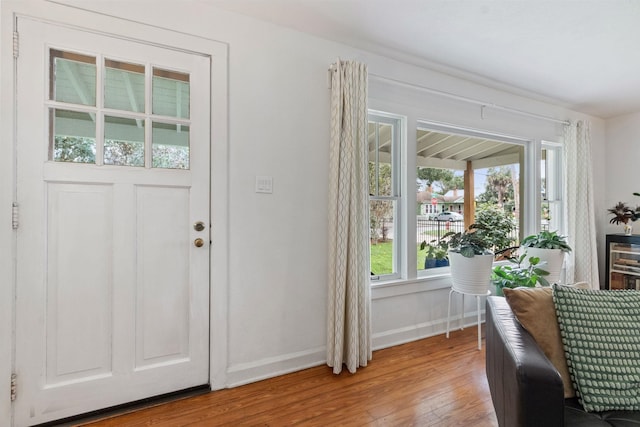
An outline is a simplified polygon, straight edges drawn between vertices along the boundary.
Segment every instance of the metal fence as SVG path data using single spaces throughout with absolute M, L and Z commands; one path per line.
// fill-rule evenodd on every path
M 433 240 L 437 240 L 449 232 L 462 232 L 464 229 L 464 225 L 463 221 L 458 221 L 452 222 L 431 220 L 427 219 L 417 218 L 417 241 L 421 242 L 425 240 L 429 242 Z M 520 238 L 518 225 L 508 236 L 514 239 L 514 246 L 519 244 Z
M 416 242 L 419 243 L 423 241 L 430 242 L 439 239 L 449 232 L 462 232 L 464 229 L 464 221 L 440 221 L 418 217 L 416 224 Z M 393 220 L 389 218 L 384 220 L 377 231 L 379 239 L 383 234 L 388 239 L 393 239 L 394 234 L 393 225 Z M 519 232 L 519 227 L 517 227 L 508 235 L 514 239 L 514 245 L 518 244 L 520 239 Z M 542 224 L 542 229 L 548 229 L 548 224 Z
M 450 232 L 462 232 L 464 229 L 464 221 L 441 221 L 417 218 L 417 242 L 439 240 L 441 237 Z

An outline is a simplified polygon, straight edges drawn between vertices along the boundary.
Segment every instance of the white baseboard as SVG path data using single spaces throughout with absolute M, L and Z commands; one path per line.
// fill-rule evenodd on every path
M 231 388 L 321 365 L 326 364 L 326 347 L 318 347 L 309 350 L 263 359 L 249 363 L 232 365 L 227 371 L 226 380 L 226 387 Z M 373 349 L 377 350 L 402 344 L 445 333 L 446 329 L 446 319 L 438 319 L 438 320 L 373 334 L 372 343 Z M 475 312 L 465 313 L 463 324 L 465 328 L 476 327 L 477 317 Z M 458 317 L 451 320 L 451 332 L 460 329 L 460 322 Z M 481 320 L 484 321 L 484 313 Z M 326 368 L 330 373 L 330 367 Z
M 377 350 L 394 346 L 446 333 L 446 319 L 439 319 L 435 321 L 426 322 L 406 327 L 373 334 L 372 341 L 373 350 Z M 476 327 L 477 323 L 477 312 L 465 313 L 464 321 L 461 323 L 459 317 L 452 318 L 450 324 L 450 331 L 454 331 L 460 329 L 460 324 L 465 328 Z M 484 322 L 484 311 L 481 314 L 481 321 Z
M 326 349 L 324 346 L 308 350 L 264 359 L 249 363 L 233 365 L 227 370 L 227 387 L 234 387 L 301 370 L 321 365 L 326 363 Z

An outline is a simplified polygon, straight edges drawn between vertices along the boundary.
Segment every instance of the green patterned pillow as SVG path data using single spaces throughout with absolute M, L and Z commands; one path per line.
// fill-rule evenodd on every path
M 553 285 L 553 297 L 570 375 L 580 402 L 586 411 L 625 410 L 640 410 L 640 292 L 621 290 L 612 291 L 576 289 Z

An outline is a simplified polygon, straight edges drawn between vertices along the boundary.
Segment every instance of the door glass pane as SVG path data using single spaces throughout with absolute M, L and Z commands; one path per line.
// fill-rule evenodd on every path
M 96 58 L 75 53 L 59 51 L 52 49 L 50 53 L 50 99 L 61 102 L 94 106 L 96 105 Z
M 104 135 L 104 165 L 110 165 L 133 166 L 144 166 L 144 144 L 145 124 L 144 120 L 136 119 L 105 116 Z
M 104 104 L 105 108 L 109 108 L 127 111 L 140 112 L 144 112 L 145 108 L 145 66 L 110 60 L 105 60 L 105 73 Z
M 53 125 L 49 143 L 49 159 L 61 162 L 95 163 L 96 144 L 95 137 L 95 116 L 91 114 L 87 113 L 56 109 L 50 109 L 50 121 Z
M 190 90 L 189 75 L 181 73 L 154 68 L 153 71 L 153 90 L 152 94 L 153 102 L 153 114 L 181 118 L 189 118 L 190 94 Z
M 189 126 L 186 125 L 155 122 L 152 125 L 152 155 L 154 168 L 189 169 Z

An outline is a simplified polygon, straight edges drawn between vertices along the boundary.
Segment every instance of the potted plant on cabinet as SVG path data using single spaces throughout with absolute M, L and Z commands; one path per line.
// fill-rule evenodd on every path
M 472 294 L 484 294 L 488 289 L 490 281 L 491 271 L 494 255 L 490 249 L 493 244 L 487 235 L 487 231 L 485 227 L 477 224 L 471 224 L 468 230 L 456 233 L 452 232 L 444 235 L 442 239 L 447 239 L 449 250 L 448 254 L 451 267 L 451 272 L 453 288 L 462 292 Z
M 556 231 L 541 231 L 537 234 L 528 236 L 521 241 L 521 247 L 526 248 L 526 252 L 529 257 L 534 257 L 545 263 L 545 268 L 549 273 L 546 278 L 549 283 L 557 283 L 560 279 L 565 253 L 569 253 L 572 249 L 568 244 L 566 236 L 559 235 Z M 525 259 L 525 264 L 528 262 Z
M 617 225 L 622 223 L 624 227 L 624 231 L 625 235 L 632 235 L 633 226 L 628 222 L 635 222 L 640 216 L 640 206 L 636 207 L 635 210 L 629 207 L 626 203 L 622 202 L 618 202 L 614 207 L 607 210 L 609 213 L 614 215 L 609 222 Z M 640 196 L 640 193 L 632 193 L 635 195 Z
M 549 286 L 549 282 L 546 278 L 549 274 L 549 272 L 539 267 L 545 264 L 537 257 L 529 256 L 525 250 L 524 254 L 512 256 L 507 258 L 513 265 L 498 265 L 493 268 L 491 280 L 496 289 L 496 295 L 503 296 L 502 289 L 506 287 L 508 288 L 545 286 Z

